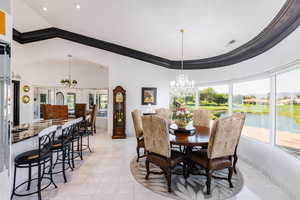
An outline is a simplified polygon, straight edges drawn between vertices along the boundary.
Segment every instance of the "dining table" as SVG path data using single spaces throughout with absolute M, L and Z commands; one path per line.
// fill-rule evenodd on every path
M 186 179 L 189 175 L 190 174 L 194 174 L 193 169 L 195 168 L 193 164 L 189 161 L 188 156 L 190 154 L 193 152 L 193 149 L 200 148 L 206 148 L 208 145 L 210 137 L 211 130 L 209 127 L 199 126 L 194 126 L 190 123 L 184 128 L 178 128 L 176 124 L 171 124 L 169 128 L 169 138 L 171 146 L 172 147 L 174 148 L 175 146 L 179 147 L 179 150 L 184 153 L 187 157 L 184 161 L 184 165 L 188 166 L 184 169 L 180 168 L 175 169 L 174 173 L 178 175 L 183 175 Z M 197 174 L 201 174 L 197 168 Z M 183 146 L 183 151 L 182 149 Z
M 210 132 L 211 132 L 209 127 L 199 126 L 188 125 L 185 129 L 179 129 L 176 124 L 171 124 L 170 127 L 170 144 L 173 145 L 178 145 L 186 147 L 190 149 L 191 148 L 199 146 L 207 146 L 210 138 Z

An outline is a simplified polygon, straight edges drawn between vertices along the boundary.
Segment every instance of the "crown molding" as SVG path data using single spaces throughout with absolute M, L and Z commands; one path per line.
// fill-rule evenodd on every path
M 184 69 L 192 70 L 197 69 L 204 69 L 222 67 L 235 64 L 250 59 L 263 53 L 272 48 L 294 31 L 300 24 L 300 0 L 287 0 L 286 2 L 279 12 L 266 28 L 254 38 L 245 44 L 227 53 L 217 56 L 203 59 L 187 60 L 184 61 Z M 13 39 L 21 44 L 25 44 L 55 38 L 59 38 L 67 40 L 88 46 L 104 50 L 121 55 L 129 57 L 167 68 L 172 69 L 180 69 L 181 61 L 175 60 L 171 60 L 122 46 L 101 40 L 53 27 L 44 29 L 21 33 L 15 29 L 13 29 Z

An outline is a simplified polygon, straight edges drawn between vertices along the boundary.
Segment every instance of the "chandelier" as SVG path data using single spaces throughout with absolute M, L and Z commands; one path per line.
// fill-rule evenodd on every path
M 78 81 L 77 83 L 77 80 L 73 79 L 75 80 L 72 80 L 70 70 L 71 72 L 71 61 L 72 55 L 68 54 L 70 55 L 66 55 L 68 56 L 68 78 L 66 79 L 62 79 L 60 82 L 64 87 L 73 88 L 77 85 Z
M 181 49 L 182 47 L 181 56 L 182 57 L 181 64 L 181 72 L 177 75 L 175 80 L 171 81 L 170 84 L 171 93 L 176 96 L 185 96 L 193 94 L 195 92 L 194 85 L 195 84 L 193 80 L 189 80 L 189 79 L 188 75 L 184 73 L 184 69 L 183 62 L 184 58 L 183 57 L 183 39 L 184 29 L 182 29 L 180 30 L 182 38 Z

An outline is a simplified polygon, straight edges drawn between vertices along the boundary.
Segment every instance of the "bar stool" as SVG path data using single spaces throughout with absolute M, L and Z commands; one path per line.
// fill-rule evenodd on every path
M 52 126 L 45 129 L 39 133 L 38 138 L 38 149 L 31 150 L 20 154 L 15 158 L 14 170 L 13 191 L 12 189 L 11 200 L 15 196 L 27 196 L 35 194 L 38 194 L 38 200 L 42 199 L 41 195 L 41 191 L 48 188 L 52 183 L 56 189 L 57 187 L 53 180 L 52 173 L 52 167 L 53 161 L 51 148 L 53 144 L 53 140 L 56 134 L 57 126 Z M 23 182 L 16 186 L 17 168 L 28 168 L 28 180 Z M 37 180 L 37 190 L 32 192 L 23 194 L 17 193 L 17 189 L 26 184 L 27 184 L 27 191 L 29 191 L 31 187 L 31 181 Z M 37 178 L 32 178 L 32 170 L 33 166 L 38 168 Z M 46 185 L 42 187 L 41 183 L 44 179 L 48 179 L 50 182 Z M 46 174 L 45 171 L 48 167 L 48 170 L 49 177 L 43 176 Z M 45 165 L 50 164 L 47 166 Z
M 87 150 L 89 150 L 92 154 L 92 151 L 90 147 L 90 135 L 93 135 L 93 130 L 88 130 L 89 124 L 90 126 L 90 121 L 88 121 L 92 118 L 91 117 L 90 115 L 86 117 L 86 119 L 81 121 L 79 127 L 80 127 L 79 132 L 81 139 L 81 145 L 82 151 Z M 83 142 L 83 138 L 86 138 L 86 142 L 84 145 Z M 83 148 L 84 147 L 86 148 Z
M 71 135 L 72 139 L 71 148 L 72 152 L 71 153 L 72 167 L 75 168 L 75 162 L 74 162 L 76 158 L 81 158 L 79 159 L 83 160 L 83 156 L 82 152 L 83 147 L 82 146 L 82 136 L 80 133 L 80 126 L 83 119 L 82 117 L 76 119 L 72 121 L 71 122 Z M 73 144 L 75 143 L 76 145 Z
M 57 136 L 54 141 L 51 149 L 54 155 L 55 153 L 56 155 L 56 160 L 54 163 L 52 168 L 55 169 L 55 167 L 60 163 L 62 167 L 61 170 L 56 171 L 52 170 L 52 174 L 57 174 L 62 173 L 63 175 L 64 180 L 65 184 L 67 181 L 66 174 L 66 170 L 71 169 L 73 172 L 73 168 L 71 162 L 72 145 L 72 141 L 73 137 L 72 136 L 73 122 L 71 121 L 69 122 L 68 122 L 58 129 L 58 132 Z

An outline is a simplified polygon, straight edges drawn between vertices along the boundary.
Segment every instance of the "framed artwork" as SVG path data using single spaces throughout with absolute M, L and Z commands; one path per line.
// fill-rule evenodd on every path
M 141 102 L 142 100 L 142 105 L 149 105 L 147 104 L 156 105 L 157 103 L 157 88 L 150 88 L 146 87 L 148 88 L 143 87 L 142 90 L 142 95 Z

